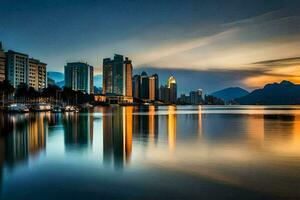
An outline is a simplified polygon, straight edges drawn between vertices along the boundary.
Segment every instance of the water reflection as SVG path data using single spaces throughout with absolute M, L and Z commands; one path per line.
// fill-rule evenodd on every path
M 168 109 L 168 125 L 167 123 L 168 131 L 168 141 L 170 151 L 175 149 L 176 141 L 176 127 L 177 129 L 176 122 L 176 108 L 173 106 L 169 106 Z
M 83 172 L 67 174 L 75 180 L 89 180 L 86 171 L 90 174 L 103 175 L 110 171 L 123 173 L 124 182 L 118 183 L 125 187 L 140 184 L 147 189 L 153 186 L 146 179 L 147 174 L 165 178 L 164 184 L 158 185 L 164 189 L 155 192 L 162 191 L 166 188 L 176 194 L 179 185 L 185 191 L 190 190 L 180 183 L 190 183 L 199 181 L 203 178 L 215 183 L 234 186 L 236 190 L 246 189 L 252 191 L 258 191 L 271 196 L 280 197 L 298 198 L 297 187 L 300 183 L 300 116 L 298 110 L 281 110 L 277 108 L 275 113 L 270 109 L 259 109 L 259 113 L 250 109 L 236 108 L 231 112 L 227 108 L 187 107 L 176 107 L 172 106 L 160 107 L 125 107 L 115 106 L 104 107 L 93 113 L 74 113 L 56 114 L 44 113 L 16 114 L 16 115 L 0 113 L 0 175 L 2 182 L 1 188 L 17 185 L 18 175 L 30 173 L 30 167 L 47 168 L 42 165 L 37 165 L 36 157 L 46 162 L 50 159 L 43 152 L 56 148 L 55 144 L 61 143 L 62 147 L 50 152 L 63 155 L 62 162 L 53 155 L 51 162 L 60 162 L 60 170 L 54 172 L 48 169 L 52 173 L 63 174 L 78 167 L 74 162 L 82 163 L 79 170 Z M 132 169 L 142 168 L 145 173 L 136 183 L 137 177 L 129 178 L 125 176 Z M 30 184 L 30 175 L 22 176 L 23 181 Z M 171 173 L 183 176 L 185 181 L 178 180 Z M 116 180 L 122 177 L 110 177 L 106 174 L 105 178 Z M 68 159 L 73 156 L 72 163 L 64 164 Z M 71 152 L 85 152 L 80 154 L 64 153 Z M 6 188 L 4 193 L 8 195 L 8 191 L 13 191 Z M 114 187 L 107 190 L 114 191 Z M 55 133 L 56 137 L 50 137 Z M 102 168 L 102 162 L 106 167 Z M 43 172 L 38 175 L 43 176 Z
M 62 118 L 64 130 L 64 138 L 65 146 L 66 150 L 82 150 L 90 146 L 91 146 L 93 139 L 93 115 L 85 114 L 69 113 L 65 113 Z
M 40 152 L 45 149 L 46 145 L 46 140 L 48 132 L 48 127 L 47 122 L 49 115 L 45 114 L 46 113 L 28 115 L 30 114 L 8 115 L 0 113 L 0 172 L 1 176 L 0 178 L 2 183 L 3 169 L 4 165 L 8 167 L 9 169 L 13 169 L 19 165 L 27 164 L 30 155 L 35 156 Z M 3 191 L 1 186 L 0 191 Z
M 132 125 L 133 121 L 132 118 L 133 107 L 121 107 L 108 107 L 103 109 L 103 159 L 105 164 L 113 164 L 117 168 L 123 168 L 124 164 L 129 163 L 131 155 L 132 149 Z
M 1 114 L 0 119 L 1 128 L 0 126 L 1 134 L 1 141 L 3 149 L 2 155 L 8 166 L 13 167 L 20 162 L 25 162 L 28 160 L 29 154 L 34 155 L 38 154 L 41 150 L 45 149 L 46 145 L 46 140 L 48 132 L 48 126 L 47 122 L 49 118 L 49 114 L 43 113 L 38 114 L 33 114 L 5 115 Z

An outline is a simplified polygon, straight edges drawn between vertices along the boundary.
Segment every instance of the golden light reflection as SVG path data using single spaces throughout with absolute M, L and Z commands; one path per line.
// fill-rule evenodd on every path
M 168 106 L 168 127 L 168 142 L 169 148 L 171 151 L 175 150 L 176 144 L 176 115 L 175 110 L 176 112 L 176 107 L 174 106 Z
M 282 122 L 280 126 L 281 126 L 281 130 L 277 127 L 275 128 L 279 130 L 276 137 L 273 137 L 272 145 L 269 145 L 270 151 L 275 152 L 282 155 L 292 155 L 297 156 L 295 155 L 300 155 L 300 116 L 295 114 L 294 119 L 294 120 L 287 122 Z
M 149 120 L 148 119 L 149 123 L 149 137 L 152 139 L 155 137 L 155 129 L 156 125 L 155 122 L 156 124 L 155 117 L 155 107 L 153 106 L 149 106 L 149 110 L 148 114 Z M 153 140 L 149 140 L 152 141 L 153 141 Z
M 44 113 L 39 113 L 38 115 L 34 115 L 34 116 L 33 120 L 32 118 L 29 124 L 29 152 L 30 154 L 34 154 L 38 153 L 41 149 L 45 148 L 45 144 L 46 138 L 45 139 L 46 131 L 48 130 L 45 123 L 46 114 Z
M 124 111 L 125 121 L 125 126 L 124 130 L 126 130 L 125 133 L 125 152 L 126 162 L 128 163 L 130 160 L 132 152 L 132 140 L 133 122 L 133 107 L 125 107 L 123 113 Z
M 249 139 L 255 143 L 257 143 L 261 145 L 264 143 L 264 119 L 263 115 L 254 115 L 252 116 L 246 116 L 247 118 L 246 124 L 246 128 L 247 134 Z
M 198 136 L 202 136 L 202 127 L 203 129 L 202 124 L 202 106 L 198 106 Z

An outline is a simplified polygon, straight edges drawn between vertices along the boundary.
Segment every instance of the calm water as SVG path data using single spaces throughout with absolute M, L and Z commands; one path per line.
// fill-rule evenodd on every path
M 0 114 L 0 193 L 2 199 L 143 199 L 210 199 L 279 199 L 283 198 L 296 199 L 300 197 L 300 107 L 261 107 L 257 106 L 247 107 L 205 107 L 191 106 L 171 107 L 123 107 L 95 108 L 94 112 L 78 114 L 74 113 L 56 114 L 47 113 L 31 114 Z

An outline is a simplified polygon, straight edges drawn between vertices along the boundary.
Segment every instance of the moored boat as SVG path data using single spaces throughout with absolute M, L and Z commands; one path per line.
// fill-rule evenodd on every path
M 66 106 L 61 110 L 64 112 L 79 112 L 79 109 L 77 107 L 73 106 Z
M 30 110 L 36 112 L 38 112 L 51 111 L 52 109 L 51 105 L 46 103 L 37 103 L 39 104 L 35 104 L 30 107 Z
M 23 104 L 12 104 L 8 105 L 5 109 L 4 107 L 4 111 L 9 112 L 25 113 L 29 112 L 29 110 L 27 106 Z

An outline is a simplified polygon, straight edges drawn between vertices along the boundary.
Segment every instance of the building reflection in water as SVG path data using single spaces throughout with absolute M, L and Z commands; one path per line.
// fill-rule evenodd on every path
M 2 178 L 2 170 L 4 165 L 12 169 L 18 165 L 28 162 L 29 156 L 37 155 L 40 152 L 45 149 L 46 145 L 46 139 L 48 132 L 48 126 L 49 114 L 44 113 L 30 114 L 10 114 L 0 113 L 0 166 L 1 180 Z
M 1 138 L 4 142 L 5 150 L 5 160 L 7 165 L 12 167 L 19 162 L 23 161 L 27 161 L 29 155 L 34 155 L 44 149 L 46 145 L 46 139 L 48 131 L 48 127 L 49 113 L 34 113 L 32 114 L 18 114 L 16 115 L 4 114 L 0 117 L 1 121 Z
M 123 168 L 124 164 L 130 163 L 131 154 L 132 150 L 132 132 L 133 116 L 132 118 L 133 111 L 133 107 L 123 107 L 117 106 L 115 107 L 108 107 L 103 109 L 103 159 L 105 164 L 112 164 L 117 168 Z
M 136 107 L 134 108 L 134 112 L 138 114 L 133 116 L 133 128 L 134 136 L 140 140 L 143 141 L 153 143 L 151 142 L 157 143 L 158 137 L 158 115 L 155 114 L 156 107 L 154 106 L 149 106 L 145 107 Z
M 168 106 L 166 115 L 160 115 L 155 106 L 139 107 L 122 107 L 116 106 L 114 107 L 109 107 L 103 108 L 103 159 L 105 164 L 112 164 L 117 168 L 123 168 L 125 164 L 129 163 L 132 150 L 132 142 L 133 138 L 144 146 L 151 144 L 157 144 L 159 132 L 167 134 L 168 147 L 172 151 L 176 148 L 177 126 L 177 119 L 176 106 Z M 189 136 L 193 135 L 197 137 L 202 134 L 202 114 L 201 108 L 197 114 L 193 114 L 189 128 L 197 129 L 196 132 L 186 133 L 188 132 L 183 132 L 181 137 L 186 137 L 185 134 Z M 181 120 L 181 126 L 185 127 L 185 122 Z M 166 136 L 162 133 L 162 138 Z M 162 126 L 158 126 L 160 122 Z
M 74 113 L 64 113 L 63 117 L 64 134 L 64 138 L 65 146 L 66 150 L 83 150 L 90 146 L 91 146 L 93 139 L 93 115 L 91 115 L 87 113 L 82 114 Z
M 167 123 L 168 137 L 168 142 L 169 148 L 170 150 L 174 150 L 176 145 L 176 121 L 177 123 L 176 116 L 176 107 L 174 106 L 168 106 L 168 114 L 167 119 L 168 119 Z

